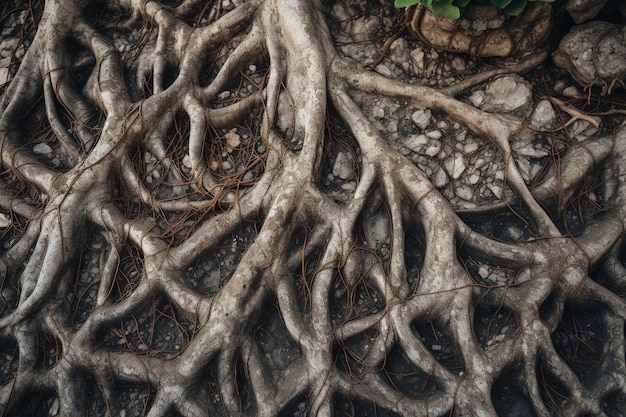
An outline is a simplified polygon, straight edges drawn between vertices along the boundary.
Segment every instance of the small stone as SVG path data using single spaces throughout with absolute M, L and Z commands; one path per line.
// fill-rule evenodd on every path
M 415 72 L 420 72 L 424 70 L 425 60 L 425 55 L 424 51 L 420 48 L 417 48 L 410 52 L 410 56 Z
M 12 223 L 11 222 L 10 218 L 6 215 L 2 213 L 0 213 L 0 228 L 5 228 L 11 226 Z
M 387 66 L 382 64 L 378 64 L 375 68 L 375 71 L 382 75 L 386 77 L 390 77 L 392 76 L 392 72 L 391 71 Z
M 242 178 L 243 183 L 244 182 L 248 182 L 253 180 L 254 176 L 254 175 L 252 171 L 247 171 Z
M 431 123 L 431 109 L 422 109 L 414 112 L 411 116 L 412 121 L 421 129 L 426 129 Z
M 456 152 L 452 157 L 447 158 L 444 162 L 444 166 L 449 175 L 454 179 L 458 179 L 462 175 L 466 168 L 466 164 L 463 157 L 460 153 Z
M 499 186 L 491 183 L 492 184 L 488 184 L 488 187 L 489 189 L 496 198 L 500 199 L 501 197 L 502 191 L 502 187 Z
M 1 68 L 0 69 L 0 86 L 8 81 L 9 73 L 9 68 L 7 67 L 3 67 Z
M 408 42 L 403 38 L 398 38 L 390 44 L 390 49 L 389 58 L 394 62 L 398 64 L 402 64 L 407 62 L 409 55 Z
M 449 180 L 448 176 L 446 174 L 443 169 L 439 168 L 435 174 L 433 180 L 435 187 L 440 188 L 441 188 L 448 184 Z
M 428 139 L 426 135 L 411 135 L 406 141 L 404 144 L 407 148 L 417 153 L 424 146 L 428 143 Z
M 48 144 L 44 143 L 39 143 L 33 147 L 33 151 L 38 154 L 45 155 L 52 153 L 52 149 Z
M 580 91 L 574 86 L 571 86 L 564 88 L 561 93 L 563 96 L 568 97 L 575 98 L 579 98 L 581 95 Z
M 376 118 L 384 118 L 385 116 L 385 112 L 383 107 L 378 105 L 375 105 L 372 110 L 372 115 Z
M 485 89 L 484 101 L 480 104 L 480 109 L 490 112 L 513 112 L 518 111 L 524 114 L 529 111 L 532 104 L 532 90 L 530 85 L 522 78 L 518 76 L 505 76 L 496 79 L 490 82 Z
M 234 128 L 225 134 L 226 143 L 227 147 L 231 149 L 231 150 L 236 148 L 237 147 L 241 144 L 241 140 L 240 135 L 236 133 L 236 128 Z
M 353 157 L 350 153 L 342 152 L 338 152 L 333 169 L 333 175 L 340 178 L 345 180 L 351 178 L 354 174 L 353 166 L 352 165 L 353 161 Z
M 467 186 L 463 185 L 465 186 L 458 187 L 456 188 L 455 193 L 458 197 L 462 199 L 467 201 L 471 201 L 473 196 L 473 192 L 471 188 Z
M 479 268 L 478 272 L 479 276 L 483 279 L 486 279 L 490 274 L 489 270 L 486 266 L 482 265 Z
M 484 100 L 485 95 L 483 91 L 477 90 L 472 93 L 469 98 L 470 102 L 476 107 L 480 107 Z
M 466 67 L 465 62 L 464 60 L 459 57 L 456 57 L 453 59 L 451 64 L 453 69 L 460 72 L 465 70 Z
M 571 16 L 575 23 L 579 24 L 595 17 L 606 4 L 608 0 L 569 0 L 565 5 L 565 9 Z
M 59 398 L 57 397 L 55 397 L 49 409 L 48 415 L 51 416 L 57 416 L 59 412 L 60 408 Z
M 466 144 L 464 148 L 465 153 L 470 154 L 478 150 L 479 146 L 478 143 L 474 142 L 466 143 Z
M 438 155 L 441 149 L 441 144 L 437 142 L 433 144 L 432 144 L 426 149 L 424 153 L 428 156 L 430 157 L 434 157 Z
M 350 181 L 341 185 L 341 189 L 345 191 L 352 192 L 354 192 L 356 189 L 356 182 L 354 181 Z
M 224 91 L 220 93 L 219 92 L 218 97 L 219 99 L 223 100 L 229 97 L 230 97 L 231 94 L 230 91 Z
M 437 130 L 432 130 L 434 131 L 427 132 L 426 135 L 429 138 L 437 140 L 441 139 L 442 135 L 441 131 Z

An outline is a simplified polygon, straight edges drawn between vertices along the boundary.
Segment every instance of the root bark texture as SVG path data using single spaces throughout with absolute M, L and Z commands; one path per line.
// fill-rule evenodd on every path
M 620 172 L 606 177 L 605 196 L 574 237 L 562 224 L 594 173 L 610 172 L 611 154 L 620 160 L 624 130 L 580 142 L 559 156 L 538 185 L 530 187 L 520 173 L 511 144 L 518 136 L 534 134 L 522 122 L 485 112 L 453 96 L 455 88 L 441 90 L 386 78 L 339 54 L 328 26 L 328 8 L 319 0 L 239 0 L 231 11 L 222 10 L 222 1 L 181 1 L 173 5 L 151 0 L 121 0 L 104 5 L 78 0 L 53 0 L 43 4 L 37 31 L 0 102 L 0 213 L 11 222 L 1 230 L 0 281 L 0 415 L 46 414 L 68 416 L 139 414 L 148 416 L 263 415 L 311 415 L 491 416 L 508 415 L 510 402 L 529 415 L 608 415 L 606 398 L 626 398 L 624 338 L 626 268 L 622 262 L 624 215 Z M 501 155 L 508 198 L 473 210 L 457 211 L 417 164 L 393 147 L 367 115 L 359 98 L 366 94 L 396 100 L 461 124 Z M 355 187 L 338 194 L 324 183 L 340 148 L 352 155 Z M 499 212 L 525 224 L 526 237 L 506 241 L 481 226 Z M 62 158 L 53 163 L 38 152 L 44 143 Z M 483 271 L 498 270 L 506 279 L 494 282 Z

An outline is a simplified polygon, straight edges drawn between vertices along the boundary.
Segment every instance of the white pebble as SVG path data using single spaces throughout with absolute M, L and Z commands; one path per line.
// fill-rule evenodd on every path
M 431 111 L 428 109 L 416 110 L 411 116 L 412 121 L 421 129 L 426 129 L 430 125 L 431 121 Z
M 40 143 L 36 145 L 35 145 L 33 149 L 34 152 L 38 154 L 46 155 L 51 153 L 52 149 L 48 144 L 44 143 Z
M 8 216 L 2 213 L 0 213 L 0 228 L 4 228 L 8 227 L 12 224 L 11 221 Z
M 460 153 L 456 152 L 453 157 L 447 158 L 444 162 L 444 166 L 450 176 L 454 179 L 458 179 L 462 175 L 466 168 L 466 164 L 463 157 Z
M 338 152 L 333 169 L 333 175 L 342 179 L 348 179 L 352 177 L 354 173 L 352 165 L 353 159 L 351 154 L 344 152 Z

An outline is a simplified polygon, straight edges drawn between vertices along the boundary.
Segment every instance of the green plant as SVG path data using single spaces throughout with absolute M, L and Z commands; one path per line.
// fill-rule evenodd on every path
M 470 3 L 490 3 L 501 9 L 510 16 L 518 16 L 525 8 L 527 3 L 537 1 L 552 2 L 555 0 L 395 0 L 394 5 L 399 8 L 411 6 L 416 4 L 421 3 L 426 7 L 431 9 L 435 15 L 452 20 L 458 19 L 463 13 Z

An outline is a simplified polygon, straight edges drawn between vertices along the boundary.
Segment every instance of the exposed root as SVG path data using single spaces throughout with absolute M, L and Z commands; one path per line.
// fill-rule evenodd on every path
M 554 155 L 539 184 L 530 187 L 521 175 L 511 143 L 521 135 L 537 134 L 515 120 L 482 111 L 454 96 L 496 74 L 527 71 L 545 58 L 535 55 L 515 68 L 488 70 L 444 90 L 392 80 L 354 65 L 336 51 L 322 1 L 261 0 L 239 1 L 227 12 L 222 1 L 182 1 L 175 8 L 156 1 L 125 0 L 101 12 L 116 18 L 109 22 L 87 12 L 79 0 L 47 2 L 39 30 L 0 102 L 0 152 L 3 178 L 0 193 L 0 220 L 11 223 L 0 230 L 0 340 L 9 359 L 0 358 L 0 413 L 11 415 L 27 410 L 69 416 L 129 413 L 134 406 L 141 415 L 311 415 L 365 414 L 363 407 L 406 415 L 501 415 L 501 386 L 513 386 L 527 409 L 540 416 L 602 414 L 604 399 L 624 387 L 624 294 L 622 178 L 616 165 L 612 190 L 596 198 L 593 215 L 581 212 L 577 236 L 556 227 L 572 219 L 571 201 L 601 172 L 611 172 L 611 155 L 621 158 L 623 130 L 588 139 Z M 425 107 L 493 144 L 503 161 L 503 197 L 493 204 L 457 212 L 421 166 L 392 145 L 355 97 L 364 92 L 413 106 Z M 578 348 L 573 354 L 560 342 L 569 308 L 596 308 L 597 341 L 576 333 L 578 342 L 602 356 L 601 379 Z M 487 217 L 513 212 L 526 226 L 520 238 L 504 239 L 480 223 Z M 119 45 L 137 39 L 138 21 L 154 31 L 146 46 L 138 49 L 134 60 L 119 51 Z M 33 149 L 43 143 L 67 159 L 52 165 Z M 559 110 L 590 123 L 596 121 L 553 98 Z M 352 165 L 344 170 L 336 147 Z M 128 391 L 139 393 L 132 407 Z M 342 134 L 328 127 L 341 122 Z

